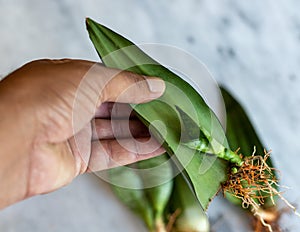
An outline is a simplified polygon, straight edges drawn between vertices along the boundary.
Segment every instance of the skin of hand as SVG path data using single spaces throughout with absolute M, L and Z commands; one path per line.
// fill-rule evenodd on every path
M 142 76 L 128 72 L 107 68 L 100 64 L 88 61 L 64 59 L 65 60 L 37 60 L 27 64 L 12 73 L 0 82 L 0 177 L 0 209 L 9 205 L 32 196 L 53 191 L 71 182 L 77 175 L 87 172 L 97 171 L 131 163 L 161 154 L 165 151 L 158 142 L 150 136 L 148 131 L 130 112 L 129 103 L 144 103 L 160 97 L 163 93 L 165 88 L 164 82 L 160 78 Z

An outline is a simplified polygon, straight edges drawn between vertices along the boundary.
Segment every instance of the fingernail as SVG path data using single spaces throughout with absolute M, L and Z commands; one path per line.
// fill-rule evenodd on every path
M 151 77 L 146 77 L 146 80 L 150 91 L 154 93 L 163 93 L 165 89 L 165 84 L 163 80 L 157 78 Z

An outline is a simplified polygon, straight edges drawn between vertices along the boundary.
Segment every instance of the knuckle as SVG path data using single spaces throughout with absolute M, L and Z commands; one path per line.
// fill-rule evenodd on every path
M 145 91 L 145 89 L 148 90 L 148 87 L 146 82 L 146 78 L 144 76 L 136 74 L 137 73 L 128 72 L 125 74 L 129 77 L 128 78 L 133 85 L 135 85 L 135 87 L 139 90 L 141 90 Z

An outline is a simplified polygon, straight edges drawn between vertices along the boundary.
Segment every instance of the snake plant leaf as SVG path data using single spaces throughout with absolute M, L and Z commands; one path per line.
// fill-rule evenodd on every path
M 182 142 L 187 146 L 193 149 L 195 149 L 205 153 L 209 151 L 210 143 L 210 139 L 209 135 L 203 135 L 205 134 L 200 131 L 200 133 L 197 124 L 182 110 L 177 106 L 176 107 L 176 108 L 180 115 L 182 122 L 183 127 L 182 130 L 183 131 Z
M 150 231 L 156 231 L 156 227 L 164 227 L 164 212 L 167 204 L 168 204 L 173 188 L 173 168 L 171 162 L 168 162 L 169 156 L 166 154 L 160 156 L 138 162 L 134 165 L 129 165 L 126 167 L 118 167 L 108 171 L 111 182 L 112 183 L 122 183 L 122 186 L 130 186 L 130 188 L 121 187 L 117 185 L 113 184 L 111 186 L 115 194 L 120 200 L 122 202 L 134 212 L 142 218 Z M 127 182 L 130 185 L 126 185 Z
M 197 123 L 199 130 L 207 134 L 213 134 L 213 139 L 223 146 L 228 147 L 223 128 L 216 117 L 196 90 L 181 78 L 152 59 L 130 41 L 104 26 L 99 24 L 88 18 L 86 22 L 89 35 L 96 49 L 104 64 L 109 67 L 132 71 L 139 74 L 151 76 L 157 76 L 161 78 L 165 81 L 166 87 L 165 93 L 158 99 L 145 104 L 131 105 L 143 123 L 153 128 L 153 134 L 159 141 L 163 141 L 163 145 L 169 155 L 173 157 L 175 155 L 178 162 L 185 170 L 189 178 L 191 186 L 203 208 L 206 209 L 210 201 L 218 191 L 221 185 L 227 178 L 227 169 L 228 163 L 211 155 L 202 155 L 197 151 L 181 145 L 181 132 L 180 116 L 176 110 L 176 106 L 180 107 L 193 121 Z
M 193 193 L 190 189 L 187 183 L 184 179 L 183 175 L 177 175 L 174 181 L 174 187 L 170 203 L 171 212 L 175 212 L 179 214 L 175 219 L 174 228 L 172 228 L 172 231 L 181 232 L 189 231 L 198 232 L 209 232 L 209 223 L 208 218 L 206 214 L 199 203 L 197 199 Z
M 112 189 L 115 194 L 120 200 L 123 203 L 128 207 L 135 213 L 142 218 L 149 230 L 151 230 L 154 226 L 153 210 L 152 206 L 148 200 L 143 189 L 143 184 L 140 176 L 131 169 L 127 167 L 120 166 L 109 170 L 109 178 L 113 183 L 118 182 L 122 182 L 124 186 L 135 186 L 130 188 L 121 187 L 117 185 L 112 185 Z M 125 183 L 129 182 L 128 185 Z
M 144 191 L 153 209 L 155 223 L 163 222 L 164 213 L 166 206 L 169 201 L 172 192 L 173 186 L 173 180 L 172 182 L 173 174 L 173 169 L 172 164 L 169 160 L 169 156 L 166 154 L 160 156 L 152 158 L 147 160 L 139 161 L 136 166 L 140 169 L 140 176 L 145 187 Z M 149 189 L 148 186 L 152 186 Z
M 256 132 L 246 112 L 241 105 L 224 87 L 220 87 L 222 95 L 224 100 L 226 111 L 227 118 L 226 127 L 226 136 L 230 145 L 233 150 L 239 149 L 239 152 L 245 156 L 251 156 L 255 146 L 256 154 L 260 155 L 264 155 L 264 149 L 266 149 Z M 236 201 L 238 200 L 227 195 L 227 198 L 234 203 L 240 204 L 240 201 Z M 264 206 L 268 208 L 268 205 L 273 206 L 271 199 L 267 199 Z M 272 168 L 273 166 L 271 156 L 267 161 L 268 166 Z M 274 185 L 273 187 L 278 190 L 278 186 Z M 276 176 L 276 174 L 273 170 L 273 175 Z

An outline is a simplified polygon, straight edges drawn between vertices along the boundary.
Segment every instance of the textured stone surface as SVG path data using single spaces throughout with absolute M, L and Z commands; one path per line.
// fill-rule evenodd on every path
M 299 12 L 300 2 L 295 0 L 264 1 L 258 0 L 249 1 L 229 0 L 219 1 L 215 0 L 163 1 L 139 0 L 84 0 L 57 0 L 53 1 L 37 0 L 0 0 L 0 75 L 3 76 L 23 64 L 33 59 L 49 57 L 53 58 L 68 57 L 97 60 L 98 59 L 85 31 L 84 18 L 88 16 L 103 23 L 138 43 L 161 43 L 175 46 L 185 50 L 204 62 L 217 81 L 227 86 L 243 102 L 266 145 L 272 149 L 276 166 L 282 171 L 282 183 L 292 188 L 285 195 L 291 202 L 300 205 L 299 183 L 300 117 L 300 17 Z M 30 232 L 45 231 L 101 231 L 124 232 L 145 231 L 142 224 L 132 214 L 128 214 L 125 208 L 117 202 L 105 184 L 92 175 L 87 175 L 79 178 L 70 185 L 54 193 L 40 196 L 12 206 L 0 212 L 0 230 L 9 232 L 18 231 Z M 248 231 L 240 210 L 229 205 L 225 200 L 218 199 L 212 204 L 208 213 L 213 222 L 214 231 Z M 284 216 L 282 226 L 292 231 L 300 231 L 300 219 L 290 216 Z

